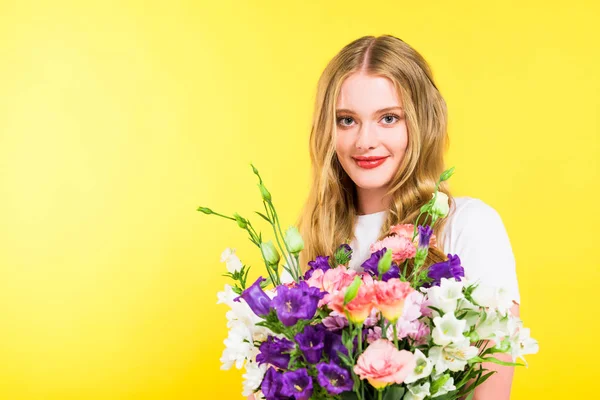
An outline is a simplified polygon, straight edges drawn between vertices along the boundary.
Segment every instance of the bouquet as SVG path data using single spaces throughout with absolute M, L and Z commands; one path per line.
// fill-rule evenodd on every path
M 415 223 L 392 226 L 388 237 L 371 245 L 372 254 L 362 265 L 362 273 L 347 268 L 353 252 L 348 244 L 341 244 L 333 254 L 320 256 L 309 262 L 307 271 L 302 273 L 298 258 L 305 245 L 296 227 L 290 227 L 283 233 L 272 199 L 256 168 L 252 167 L 257 178 L 265 212 L 256 212 L 272 226 L 277 246 L 257 233 L 249 220 L 237 214 L 226 216 L 205 207 L 197 208 L 205 214 L 215 215 L 231 220 L 248 232 L 250 240 L 260 249 L 267 277 L 260 276 L 252 285 L 247 282 L 249 267 L 242 264 L 234 249 L 228 248 L 220 255 L 234 283 L 218 293 L 218 302 L 231 307 L 226 315 L 229 332 L 221 359 L 222 369 L 245 368 L 243 395 L 268 399 L 351 399 L 356 400 L 379 399 L 431 399 L 446 400 L 472 398 L 475 389 L 496 371 L 484 369 L 481 363 L 490 362 L 507 366 L 526 366 L 524 355 L 538 352 L 538 345 L 520 319 L 509 312 L 512 302 L 505 290 L 465 279 L 459 256 L 450 254 L 445 261 L 427 265 L 427 255 L 436 240 L 432 227 L 449 213 L 448 197 L 438 190 L 441 182 L 451 177 L 454 168 L 447 170 L 440 176 L 431 199 L 421 209 Z M 512 355 L 512 362 L 505 362 L 494 356 L 500 352 Z

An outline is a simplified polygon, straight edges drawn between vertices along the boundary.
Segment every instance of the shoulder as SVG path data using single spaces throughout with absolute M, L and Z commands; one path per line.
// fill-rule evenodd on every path
M 507 233 L 502 219 L 498 211 L 493 207 L 479 198 L 465 196 L 463 197 L 455 197 L 451 203 L 447 223 L 444 229 L 445 240 L 444 241 L 444 246 L 446 250 L 455 251 L 460 249 L 467 245 L 479 245 L 482 241 L 489 242 L 506 242 L 507 238 Z
M 482 229 L 485 231 L 493 228 L 502 223 L 501 217 L 497 210 L 493 207 L 479 198 L 464 196 L 462 197 L 455 197 L 451 205 L 448 217 L 448 225 L 452 230 L 473 229 Z

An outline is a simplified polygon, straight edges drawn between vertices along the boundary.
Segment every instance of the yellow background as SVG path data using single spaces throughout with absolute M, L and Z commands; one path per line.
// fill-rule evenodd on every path
M 0 8 L 0 399 L 188 399 L 241 397 L 240 372 L 218 370 L 225 332 L 225 306 L 216 304 L 216 293 L 226 283 L 219 257 L 225 247 L 235 247 L 244 262 L 255 266 L 252 279 L 261 271 L 257 250 L 234 223 L 195 211 L 199 205 L 249 217 L 270 237 L 260 218 L 251 215 L 262 207 L 250 161 L 260 169 L 286 227 L 295 222 L 309 185 L 308 137 L 316 82 L 327 61 L 346 43 L 364 35 L 393 34 L 408 42 L 427 58 L 449 107 L 451 143 L 447 164 L 457 166 L 451 183 L 454 194 L 479 197 L 498 210 L 508 230 L 517 260 L 523 318 L 540 344 L 540 354 L 528 357 L 531 366 L 516 371 L 513 399 L 591 398 L 597 391 L 597 324 L 599 269 L 597 253 L 599 125 L 598 3 L 591 1 L 479 2 L 311 1 L 294 4 L 280 1 L 40 2 L 2 0 Z

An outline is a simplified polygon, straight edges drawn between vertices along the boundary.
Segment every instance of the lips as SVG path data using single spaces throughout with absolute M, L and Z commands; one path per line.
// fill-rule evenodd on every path
M 359 167 L 366 169 L 370 169 L 375 168 L 379 166 L 384 163 L 388 156 L 383 157 L 379 156 L 358 156 L 353 158 Z

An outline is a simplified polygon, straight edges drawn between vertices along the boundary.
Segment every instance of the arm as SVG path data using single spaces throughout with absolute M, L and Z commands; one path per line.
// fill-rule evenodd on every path
M 473 400 L 506 400 L 510 399 L 510 394 L 515 367 L 502 366 L 494 363 L 482 363 L 483 368 L 490 370 L 494 370 L 499 372 L 493 374 L 489 379 L 475 389 Z M 503 361 L 513 362 L 510 354 L 502 353 L 498 353 L 493 356 Z M 516 316 L 520 316 L 519 311 L 519 304 L 515 303 L 511 309 L 512 314 Z M 491 347 L 495 344 L 492 340 L 490 343 Z

